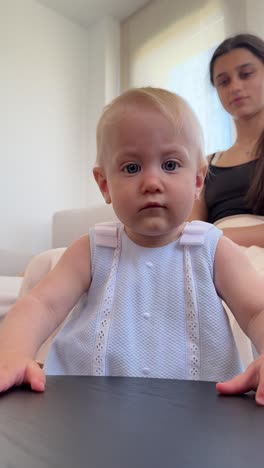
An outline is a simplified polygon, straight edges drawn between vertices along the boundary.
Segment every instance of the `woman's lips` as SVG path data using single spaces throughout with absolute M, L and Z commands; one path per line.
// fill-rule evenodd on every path
M 243 102 L 248 98 L 246 97 L 238 97 L 234 99 L 231 101 L 231 104 L 238 104 Z

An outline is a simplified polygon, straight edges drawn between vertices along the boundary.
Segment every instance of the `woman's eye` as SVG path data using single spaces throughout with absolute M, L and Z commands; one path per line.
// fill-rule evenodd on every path
M 241 79 L 245 79 L 249 78 L 252 74 L 252 72 L 245 72 L 241 74 Z
M 162 165 L 162 169 L 166 170 L 167 171 L 175 171 L 179 166 L 179 165 L 176 161 L 172 160 L 169 160 L 165 162 Z
M 123 170 L 127 173 L 130 174 L 135 174 L 139 172 L 140 172 L 141 168 L 138 164 L 132 163 L 131 164 L 127 164 L 124 168 Z
M 226 79 L 224 80 L 222 80 L 217 83 L 217 86 L 219 87 L 223 86 L 221 87 L 227 86 L 228 82 L 228 80 Z

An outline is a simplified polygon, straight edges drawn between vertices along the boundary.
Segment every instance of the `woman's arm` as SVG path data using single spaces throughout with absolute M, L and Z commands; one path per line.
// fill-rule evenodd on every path
M 37 390 L 44 390 L 40 386 L 32 384 L 36 374 L 41 375 L 33 363 L 34 358 L 41 345 L 62 322 L 83 293 L 89 287 L 91 278 L 90 265 L 90 243 L 87 235 L 69 247 L 53 270 L 37 285 L 26 295 L 21 298 L 9 311 L 0 329 L 0 392 L 13 385 L 27 382 Z M 42 383 L 44 384 L 43 376 L 41 376 Z
M 264 247 L 264 223 L 259 225 L 242 227 L 236 227 L 224 228 L 223 231 L 224 235 L 234 242 L 242 246 L 249 247 L 254 245 L 255 246 Z

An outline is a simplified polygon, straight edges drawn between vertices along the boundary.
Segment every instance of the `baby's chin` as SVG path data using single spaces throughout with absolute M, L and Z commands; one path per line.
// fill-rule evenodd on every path
M 149 227 L 144 226 L 144 228 L 138 229 L 127 227 L 125 227 L 125 231 L 128 237 L 134 242 L 139 245 L 146 247 L 158 247 L 166 245 L 174 241 L 178 238 L 182 231 L 182 227 L 178 227 L 171 229 L 165 229 L 165 226 L 162 230 L 161 226 L 153 226 L 147 226 Z

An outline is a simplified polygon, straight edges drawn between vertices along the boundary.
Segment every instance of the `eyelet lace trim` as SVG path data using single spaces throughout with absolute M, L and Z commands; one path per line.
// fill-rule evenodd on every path
M 121 233 L 121 228 L 114 235 L 117 240 L 117 244 L 114 252 L 113 259 L 109 276 L 105 289 L 98 317 L 95 343 L 93 357 L 92 369 L 95 376 L 102 376 L 106 375 L 106 354 L 108 338 L 111 320 L 111 313 L 114 297 L 114 291 L 115 289 L 117 272 L 120 255 Z
M 186 316 L 187 338 L 187 366 L 188 378 L 192 380 L 200 380 L 200 339 L 198 313 L 198 309 L 197 305 L 195 289 L 192 272 L 191 258 L 188 246 L 184 246 L 184 258 L 185 280 L 185 298 Z

